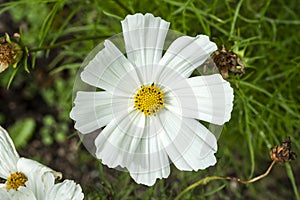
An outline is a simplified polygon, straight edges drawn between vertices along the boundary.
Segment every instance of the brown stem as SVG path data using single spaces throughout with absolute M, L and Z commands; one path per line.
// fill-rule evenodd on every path
M 277 161 L 273 161 L 270 165 L 268 169 L 267 169 L 265 173 L 251 179 L 247 180 L 241 180 L 240 178 L 234 177 L 223 177 L 224 179 L 231 180 L 239 182 L 243 184 L 247 184 L 252 183 L 259 180 L 263 178 L 269 174 L 272 168 L 276 162 Z
M 222 179 L 235 181 L 239 182 L 243 184 L 247 184 L 252 183 L 261 179 L 268 175 L 276 162 L 277 161 L 273 161 L 268 168 L 265 173 L 251 179 L 247 180 L 241 180 L 240 178 L 227 176 L 212 176 L 206 177 L 189 186 L 184 190 L 176 196 L 175 200 L 179 200 L 184 194 L 190 190 L 191 190 L 200 185 L 204 185 L 213 180 L 220 180 Z

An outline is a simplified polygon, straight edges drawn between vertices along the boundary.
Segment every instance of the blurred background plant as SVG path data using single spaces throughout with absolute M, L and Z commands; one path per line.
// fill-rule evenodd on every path
M 276 1 L 266 0 L 259 1 L 247 0 L 206 1 L 202 0 L 175 1 L 171 0 L 154 0 L 150 2 L 134 0 L 130 1 L 68 0 L 30 0 L 8 1 L 0 0 L 0 35 L 21 33 L 22 40 L 29 53 L 26 62 L 19 62 L 19 70 L 15 71 L 13 67 L 8 68 L 0 74 L 0 124 L 10 132 L 22 156 L 33 157 L 58 170 L 62 171 L 66 178 L 71 178 L 82 184 L 87 195 L 86 199 L 172 199 L 191 184 L 207 176 L 218 175 L 238 176 L 243 179 L 248 179 L 265 171 L 269 164 L 269 151 L 275 145 L 279 144 L 287 135 L 291 136 L 293 151 L 297 153 L 300 148 L 300 98 L 299 94 L 300 90 L 300 37 L 299 33 L 300 23 L 300 3 L 296 0 L 286 1 L 280 0 Z M 111 36 L 121 32 L 120 22 L 125 16 L 137 12 L 149 12 L 171 22 L 171 29 L 193 36 L 202 33 L 209 35 L 213 41 L 217 43 L 220 49 L 225 45 L 226 49 L 237 54 L 246 67 L 244 76 L 230 72 L 228 78 L 235 90 L 235 101 L 231 120 L 226 125 L 218 141 L 219 145 L 217 156 L 218 162 L 215 166 L 203 171 L 195 172 L 180 172 L 173 166 L 172 173 L 168 179 L 159 181 L 151 188 L 135 184 L 128 174 L 104 167 L 86 151 L 73 128 L 73 122 L 68 118 L 72 103 L 72 88 L 77 71 L 85 57 L 98 43 Z M 235 182 L 217 181 L 198 187 L 184 195 L 183 199 L 299 199 L 299 179 L 300 175 L 299 158 L 293 162 L 277 165 L 264 180 L 245 186 Z M 5 88 L 14 76 L 9 89 Z M 27 63 L 30 73 L 26 72 L 25 63 Z

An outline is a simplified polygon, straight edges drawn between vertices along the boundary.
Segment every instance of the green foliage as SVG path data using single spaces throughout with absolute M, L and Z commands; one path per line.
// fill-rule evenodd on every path
M 40 133 L 44 144 L 49 145 L 53 144 L 55 142 L 62 142 L 66 140 L 66 136 L 65 134 L 68 130 L 68 126 L 66 122 L 57 122 L 52 115 L 46 115 L 43 119 L 43 126 L 41 129 Z
M 36 33 L 40 31 L 40 28 L 47 15 L 48 10 L 49 10 L 46 4 L 46 2 L 44 3 L 35 3 L 28 1 L 30 2 L 18 5 L 17 5 L 12 9 L 10 11 L 11 16 L 15 23 L 24 23 L 22 29 L 23 27 L 24 32 L 24 36 L 26 40 L 27 45 L 35 45 L 38 41 L 39 38 L 37 37 Z M 27 12 L 29 11 L 36 11 L 34 12 Z
M 155 0 L 150 2 L 134 0 L 130 1 L 66 0 L 21 0 L 0 4 L 0 14 L 9 13 L 15 24 L 23 30 L 23 39 L 30 52 L 31 75 L 24 74 L 21 70 L 17 71 L 15 79 L 10 88 L 22 89 L 33 98 L 40 96 L 45 103 L 48 110 L 35 118 L 17 119 L 10 130 L 17 147 L 24 147 L 36 131 L 43 143 L 49 145 L 68 140 L 74 131 L 68 115 L 72 105 L 72 88 L 77 70 L 86 56 L 97 44 L 110 36 L 121 32 L 120 20 L 130 13 L 149 12 L 171 22 L 171 29 L 193 36 L 201 33 L 209 35 L 219 46 L 223 44 L 229 49 L 239 54 L 246 65 L 246 74 L 240 77 L 231 73 L 229 80 L 235 92 L 234 108 L 231 121 L 227 123 L 219 140 L 218 163 L 210 169 L 197 172 L 181 172 L 172 167 L 172 173 L 168 179 L 159 181 L 152 187 L 146 187 L 133 183 L 128 174 L 103 168 L 99 169 L 99 177 L 101 181 L 101 187 L 84 187 L 88 199 L 171 199 L 190 185 L 206 176 L 217 175 L 232 175 L 247 179 L 264 172 L 270 163 L 269 152 L 271 147 L 279 144 L 287 135 L 291 136 L 293 150 L 298 153 L 300 149 L 300 104 L 300 78 L 300 39 L 299 35 L 300 17 L 300 8 L 297 0 L 285 1 L 281 0 L 277 1 L 265 0 L 261 1 L 245 0 L 208 1 L 200 0 Z M 214 182 L 196 188 L 184 196 L 184 199 L 299 199 L 299 181 L 295 176 L 300 173 L 299 159 L 290 164 L 275 166 L 273 171 L 264 180 L 245 186 L 226 181 Z M 13 70 L 9 69 L 0 74 L 1 87 L 5 87 Z M 0 112 L 0 123 L 7 123 L 9 113 Z
M 27 118 L 17 121 L 16 123 L 9 127 L 8 132 L 9 132 L 11 137 L 14 142 L 16 148 L 21 148 L 26 146 L 31 138 L 33 136 L 36 125 L 35 120 L 31 118 Z

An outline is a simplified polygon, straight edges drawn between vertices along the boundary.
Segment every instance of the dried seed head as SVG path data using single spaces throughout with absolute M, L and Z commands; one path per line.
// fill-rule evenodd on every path
M 291 142 L 290 137 L 288 137 L 283 141 L 281 146 L 276 146 L 272 148 L 270 152 L 270 156 L 272 160 L 278 162 L 283 163 L 287 161 L 295 160 L 296 159 L 296 155 L 295 153 L 291 151 Z
M 245 75 L 245 66 L 238 56 L 238 55 L 230 51 L 227 51 L 224 45 L 222 45 L 222 49 L 220 51 L 216 51 L 212 56 L 215 63 L 221 74 L 224 79 L 228 79 L 229 77 L 229 72 L 233 72 L 234 74 L 238 74 L 242 76 L 244 73 Z
M 23 51 L 19 44 L 11 41 L 9 35 L 6 33 L 4 37 L 0 37 L 0 73 L 6 69 L 11 65 L 13 65 L 15 68 L 17 64 L 21 59 L 23 54 Z

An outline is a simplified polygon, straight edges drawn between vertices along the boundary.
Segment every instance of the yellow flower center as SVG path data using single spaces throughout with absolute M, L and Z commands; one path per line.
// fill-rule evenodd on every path
M 160 111 L 164 106 L 164 102 L 163 93 L 160 88 L 159 88 L 152 83 L 152 85 L 148 86 L 141 86 L 141 87 L 137 92 L 134 97 L 134 108 L 135 108 L 141 111 L 146 116 L 154 115 Z
M 25 186 L 25 182 L 28 180 L 26 176 L 22 173 L 21 172 L 17 172 L 15 173 L 10 175 L 7 180 L 7 188 L 8 190 L 13 189 L 17 190 L 19 186 Z

